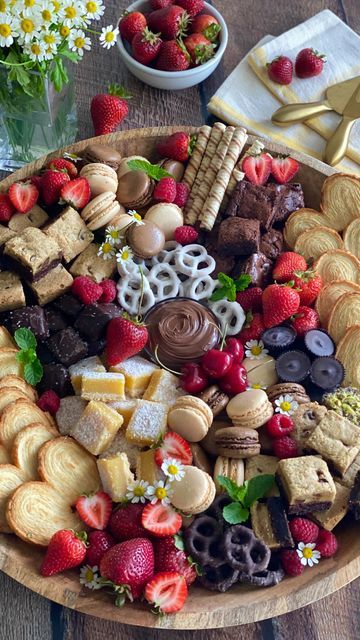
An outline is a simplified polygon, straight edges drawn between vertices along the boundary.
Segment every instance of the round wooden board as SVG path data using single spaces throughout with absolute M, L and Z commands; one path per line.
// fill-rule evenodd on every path
M 299 577 L 286 579 L 278 585 L 267 589 L 261 589 L 242 586 L 232 588 L 225 594 L 207 591 L 199 587 L 192 587 L 184 609 L 179 614 L 160 617 L 154 615 L 141 604 L 126 605 L 122 610 L 114 607 L 112 597 L 104 592 L 92 592 L 80 587 L 77 571 L 72 571 L 58 576 L 43 578 L 38 574 L 44 551 L 30 546 L 14 536 L 0 534 L 0 570 L 39 594 L 67 607 L 95 616 L 128 624 L 152 628 L 175 629 L 201 629 L 232 626 L 249 623 L 286 613 L 309 604 L 332 593 L 360 576 L 360 539 L 357 526 L 348 518 L 338 528 L 339 550 L 334 558 L 321 561 L 318 566 L 308 569 Z M 119 150 L 124 156 L 135 154 L 144 155 L 150 159 L 155 159 L 155 144 L 162 138 L 179 129 L 196 132 L 195 128 L 179 126 L 126 131 L 76 143 L 65 150 L 81 155 L 82 150 L 91 142 L 109 144 Z M 302 164 L 297 178 L 304 188 L 306 205 L 318 210 L 321 186 L 326 176 L 336 172 L 332 168 L 310 157 L 291 151 L 291 155 Z M 26 177 L 40 170 L 49 158 L 62 154 L 63 149 L 26 166 L 0 183 L 0 191 L 5 191 L 12 182 Z M 266 141 L 266 149 L 271 152 L 290 153 L 289 149 Z M 255 139 L 250 136 L 249 144 Z

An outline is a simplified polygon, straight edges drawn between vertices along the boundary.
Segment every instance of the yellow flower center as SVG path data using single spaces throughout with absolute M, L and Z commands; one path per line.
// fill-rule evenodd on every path
M 105 41 L 108 42 L 113 42 L 114 38 L 115 37 L 113 32 L 107 32 L 105 36 Z M 141 216 L 139 214 L 135 214 L 134 217 L 137 220 L 141 220 Z
M 70 28 L 67 26 L 63 25 L 60 29 L 60 34 L 62 37 L 66 37 L 69 36 L 70 32 Z
M 0 24 L 0 36 L 5 37 L 5 38 L 11 35 L 11 27 L 7 24 Z
M 256 356 L 260 355 L 262 351 L 262 347 L 258 345 L 251 347 L 250 352 L 251 350 L 252 355 Z
M 261 385 L 258 383 L 254 383 L 252 386 L 253 389 L 261 389 Z
M 35 27 L 34 23 L 29 19 L 23 19 L 21 22 L 21 26 L 22 30 L 26 33 L 31 33 L 34 31 Z
M 109 234 L 110 237 L 114 239 L 118 239 L 119 235 L 119 234 L 118 230 L 112 230 Z
M 52 2 L 54 9 L 55 12 L 57 13 L 59 11 L 60 7 L 60 2 L 56 1 L 58 0 L 53 0 Z
M 6 8 L 6 4 L 5 0 L 0 0 L 0 12 L 5 12 Z
M 31 50 L 34 55 L 40 55 L 41 51 L 41 49 L 39 45 L 35 43 L 31 45 Z
M 157 487 L 155 491 L 155 496 L 160 500 L 164 499 L 167 495 L 167 493 L 166 489 L 162 487 Z
M 77 37 L 74 42 L 75 46 L 78 48 L 83 48 L 85 43 L 85 41 L 83 37 Z
M 51 21 L 52 17 L 52 15 L 50 11 L 45 9 L 46 10 L 43 10 L 41 15 L 42 15 L 43 20 L 47 22 Z
M 281 402 L 280 407 L 282 410 L 287 412 L 290 411 L 291 407 L 291 403 L 286 401 L 282 401 L 284 402 Z
M 90 568 L 86 570 L 85 578 L 86 582 L 91 583 L 94 577 L 94 574 L 92 570 Z
M 87 12 L 91 13 L 95 13 L 96 12 L 98 7 L 96 2 L 90 1 L 86 3 L 86 8 Z
M 109 253 L 111 252 L 112 248 L 111 244 L 109 243 L 103 243 L 102 247 L 102 251 L 104 254 Z
M 124 250 L 121 255 L 121 256 L 124 261 L 128 260 L 130 256 L 129 257 L 129 252 L 126 250 Z
M 26 7 L 33 7 L 35 5 L 36 1 L 37 0 L 25 0 L 24 4 L 25 4 Z
M 309 559 L 313 557 L 313 550 L 307 547 L 305 547 L 302 551 L 303 556 L 307 559 Z
M 172 464 L 168 466 L 168 473 L 172 475 L 176 475 L 178 472 L 178 467 L 175 465 Z
M 69 19 L 72 19 L 76 17 L 77 13 L 75 8 L 73 7 L 67 7 L 65 10 L 66 17 Z
M 48 35 L 44 36 L 44 41 L 45 43 L 50 45 L 55 43 L 56 39 L 54 34 L 46 34 Z
M 139 497 L 145 496 L 144 495 L 145 491 L 143 486 L 136 486 L 134 489 L 133 494 L 134 492 L 134 496 Z
M 111 32 L 106 34 L 105 40 L 109 42 L 113 40 L 114 38 L 114 34 Z M 141 214 L 135 213 L 133 215 L 134 220 L 141 221 L 142 219 L 140 215 Z M 110 34 L 112 37 L 109 38 Z

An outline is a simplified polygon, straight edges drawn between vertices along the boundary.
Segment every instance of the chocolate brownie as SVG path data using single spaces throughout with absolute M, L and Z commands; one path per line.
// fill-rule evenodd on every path
M 45 308 L 45 316 L 48 323 L 49 331 L 51 335 L 66 328 L 67 324 L 64 318 L 60 312 L 54 309 L 49 308 Z
M 211 274 L 213 278 L 216 278 L 220 272 L 230 275 L 235 265 L 235 259 L 233 255 L 228 253 L 227 254 L 223 254 L 218 251 L 218 241 L 219 225 L 216 225 L 210 233 L 204 233 L 199 242 L 204 245 L 208 252 L 214 259 L 216 263 L 215 269 Z
M 260 221 L 262 231 L 266 231 L 271 227 L 275 214 L 275 210 L 274 205 L 277 194 L 273 188 L 269 189 L 268 186 L 255 185 L 244 180 L 237 184 L 232 194 L 228 207 L 225 212 L 225 217 L 239 217 L 249 219 L 256 219 Z
M 250 255 L 258 251 L 260 236 L 260 221 L 253 219 L 246 219 L 238 217 L 234 217 L 224 220 L 220 225 L 218 241 L 218 249 L 220 253 L 230 253 L 236 255 Z
M 272 228 L 261 237 L 259 247 L 261 253 L 262 253 L 270 259 L 275 260 L 283 250 L 283 235 L 281 231 Z
M 40 394 L 50 389 L 56 392 L 61 398 L 69 395 L 73 393 L 69 373 L 67 368 L 60 364 L 45 364 L 43 367 L 43 378 L 37 386 L 37 389 Z
M 65 294 L 60 297 L 53 302 L 53 307 L 62 313 L 70 319 L 75 320 L 83 308 L 84 306 L 76 297 L 69 293 L 70 294 Z
M 61 249 L 55 240 L 46 236 L 40 229 L 28 227 L 21 234 L 17 235 L 5 243 L 4 252 L 9 262 L 13 265 L 13 269 L 27 280 L 34 282 L 45 276 L 48 272 L 60 263 L 62 256 Z
M 251 278 L 251 282 L 253 286 L 264 288 L 270 283 L 273 264 L 273 262 L 262 253 L 255 253 L 250 256 L 244 261 L 239 262 L 236 266 L 233 273 L 234 277 L 238 277 L 242 273 L 248 274 Z
M 268 191 L 275 193 L 274 212 L 275 212 L 274 219 L 274 223 L 285 222 L 291 213 L 299 209 L 304 207 L 304 196 L 301 184 L 297 183 L 290 183 L 281 185 L 272 183 L 267 185 Z
M 72 327 L 68 327 L 50 337 L 46 342 L 46 345 L 54 355 L 57 361 L 67 367 L 77 362 L 87 356 L 88 349 L 87 344 Z
M 74 326 L 85 339 L 92 342 L 96 342 L 102 338 L 105 332 L 108 322 L 113 318 L 120 315 L 121 311 L 120 307 L 113 303 L 104 303 L 102 304 L 98 304 L 86 305 L 79 315 L 75 322 Z
M 10 330 L 13 334 L 18 329 L 24 327 L 30 329 L 38 340 L 43 340 L 49 337 L 49 329 L 44 310 L 44 309 L 39 306 L 35 305 L 33 306 L 27 306 L 20 309 L 9 311 L 7 319 Z

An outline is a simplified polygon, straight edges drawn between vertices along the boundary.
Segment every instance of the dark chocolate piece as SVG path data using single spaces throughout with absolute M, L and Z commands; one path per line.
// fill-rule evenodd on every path
M 310 378 L 312 383 L 324 391 L 328 391 L 337 387 L 340 386 L 345 376 L 344 368 L 341 362 L 332 356 L 323 356 L 315 359 L 311 365 Z
M 61 312 L 66 316 L 74 320 L 80 313 L 84 306 L 76 297 L 69 293 L 67 293 L 60 297 L 51 304 L 57 310 Z
M 86 357 L 88 350 L 87 344 L 72 327 L 69 327 L 55 334 L 47 340 L 46 345 L 60 363 L 67 367 Z
M 250 219 L 256 219 L 260 221 L 262 231 L 266 231 L 271 227 L 275 213 L 274 205 L 277 194 L 274 189 L 268 189 L 267 185 L 263 186 L 259 185 L 255 185 L 245 180 L 237 184 L 232 194 L 229 205 L 225 213 L 225 217 L 238 217 Z
M 228 253 L 236 255 L 250 255 L 258 251 L 260 236 L 260 224 L 259 220 L 239 218 L 240 217 L 232 217 L 223 221 L 220 226 L 218 241 L 218 249 L 220 253 Z
M 280 184 L 269 183 L 266 188 L 275 194 L 274 211 L 275 212 L 274 219 L 274 223 L 284 223 L 291 213 L 305 206 L 304 200 L 304 196 L 301 184 L 297 183 L 289 183 L 280 185 Z
M 53 354 L 48 348 L 44 342 L 39 342 L 37 346 L 37 355 L 43 365 L 46 364 L 54 364 L 55 362 L 55 358 Z
M 50 389 L 56 392 L 61 398 L 73 394 L 73 391 L 69 373 L 67 368 L 60 364 L 45 364 L 43 368 L 43 378 L 37 386 L 37 389 L 40 394 Z
M 271 228 L 268 232 L 263 235 L 260 240 L 259 250 L 271 260 L 275 260 L 283 250 L 283 235 L 281 231 Z
M 88 345 L 88 357 L 98 355 L 102 353 L 105 349 L 106 344 L 106 340 L 107 339 L 103 338 L 99 340 L 94 342 L 89 342 Z
M 24 327 L 30 329 L 38 340 L 45 340 L 49 335 L 49 329 L 45 314 L 44 309 L 37 305 L 29 306 L 14 310 L 8 312 L 8 321 L 11 333 L 13 333 L 18 329 Z
M 98 341 L 104 336 L 108 322 L 113 318 L 118 316 L 122 313 L 120 307 L 113 303 L 105 303 L 103 304 L 94 304 L 85 306 L 75 322 L 74 326 L 79 332 L 83 336 L 88 340 L 94 342 Z
M 242 273 L 248 274 L 251 278 L 252 285 L 262 288 L 265 288 L 272 280 L 271 276 L 272 272 L 273 262 L 262 253 L 254 253 L 246 260 L 240 263 L 235 267 L 234 274 L 235 277 Z
M 281 381 L 286 382 L 294 382 L 299 383 L 306 379 L 309 374 L 311 366 L 311 362 L 308 356 L 304 352 L 297 350 L 287 351 L 279 356 L 276 362 L 276 371 Z
M 291 534 L 287 517 L 286 512 L 285 504 L 281 497 L 277 497 L 269 497 L 267 501 L 267 506 L 274 535 L 281 547 L 290 547 L 294 546 L 294 541 Z
M 306 347 L 311 356 L 332 356 L 335 352 L 335 345 L 332 339 L 328 333 L 323 329 L 312 329 L 305 334 L 304 341 Z
M 297 336 L 296 332 L 292 327 L 284 325 L 276 326 L 266 329 L 265 329 L 261 336 L 261 339 L 271 355 L 277 356 L 281 353 L 289 348 L 295 341 Z
M 356 475 L 354 485 L 350 492 L 349 501 L 349 510 L 353 513 L 355 520 L 360 520 L 360 471 L 358 471 Z
M 50 308 L 44 308 L 45 316 L 48 324 L 50 335 L 51 335 L 66 328 L 67 324 L 62 314 L 58 311 L 54 309 Z

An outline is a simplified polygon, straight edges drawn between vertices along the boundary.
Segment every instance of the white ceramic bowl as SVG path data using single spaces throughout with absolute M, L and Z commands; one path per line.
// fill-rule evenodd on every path
M 228 32 L 226 24 L 220 13 L 211 5 L 206 2 L 202 13 L 212 15 L 217 19 L 221 27 L 219 38 L 219 45 L 213 58 L 201 65 L 184 71 L 174 72 L 169 72 L 155 69 L 144 65 L 135 60 L 130 54 L 130 46 L 119 37 L 117 42 L 121 57 L 125 65 L 131 73 L 146 84 L 160 89 L 171 90 L 182 90 L 193 86 L 205 80 L 218 66 L 225 51 L 228 40 Z M 142 0 L 137 0 L 130 5 L 126 10 L 130 12 L 134 11 L 149 12 L 149 2 Z

